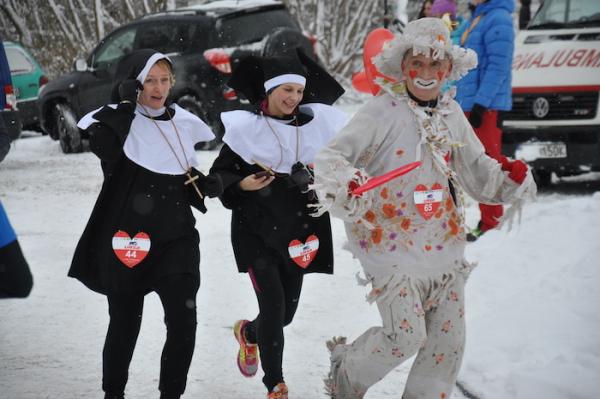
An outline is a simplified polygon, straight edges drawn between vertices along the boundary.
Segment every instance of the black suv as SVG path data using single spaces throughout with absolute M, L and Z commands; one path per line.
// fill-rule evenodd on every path
M 281 2 L 269 0 L 247 2 L 242 1 L 233 7 L 231 1 L 220 1 L 148 15 L 115 30 L 102 40 L 86 60 L 79 59 L 74 62 L 74 70 L 46 84 L 39 97 L 40 124 L 44 132 L 60 142 L 62 150 L 66 153 L 83 151 L 84 133 L 76 127 L 76 121 L 88 112 L 109 102 L 116 65 L 122 56 L 136 49 L 151 48 L 168 55 L 173 61 L 176 82 L 170 94 L 177 104 L 199 116 L 212 127 L 218 138 L 223 133 L 219 115 L 223 111 L 248 107 L 248 103 L 225 85 L 234 63 L 246 54 L 271 55 L 297 46 L 314 56 L 314 39 L 302 32 L 298 24 Z M 219 142 L 219 138 L 206 147 L 211 148 Z

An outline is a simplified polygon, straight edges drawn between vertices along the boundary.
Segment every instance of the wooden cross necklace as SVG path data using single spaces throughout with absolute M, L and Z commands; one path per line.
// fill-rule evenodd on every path
M 173 127 L 179 142 L 185 161 L 187 168 L 184 166 L 170 142 L 167 138 L 165 134 L 156 121 L 149 113 L 147 109 L 142 104 L 138 102 L 138 103 L 146 113 L 146 114 L 153 122 L 168 145 L 175 158 L 184 172 L 188 179 L 183 184 L 187 186 L 191 183 L 200 198 L 203 199 L 203 196 L 198 186 L 196 181 L 200 177 L 197 175 L 192 177 L 192 170 L 190 165 L 183 145 L 177 128 L 174 122 L 171 114 L 168 107 L 164 107 Z
M 279 145 L 280 155 L 279 163 L 275 166 L 275 170 L 279 168 L 283 161 L 283 146 L 279 137 L 277 133 L 274 129 L 269 122 L 269 117 L 263 113 L 263 116 L 267 125 L 277 141 L 278 145 Z M 295 122 L 296 144 L 296 149 L 295 153 L 296 157 L 296 162 L 300 161 L 299 160 L 299 150 L 300 140 L 298 122 L 296 118 Z M 272 175 L 276 175 L 271 168 L 267 168 L 260 163 L 254 160 L 255 163 L 265 170 L 270 172 Z

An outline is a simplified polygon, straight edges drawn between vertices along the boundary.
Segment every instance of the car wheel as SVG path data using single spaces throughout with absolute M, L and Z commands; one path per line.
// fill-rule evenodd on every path
M 541 188 L 550 186 L 552 182 L 552 171 L 534 169 L 533 168 L 532 173 L 535 181 L 537 185 L 537 186 Z
M 186 95 L 179 98 L 176 102 L 182 108 L 196 115 L 204 121 L 212 130 L 216 137 L 215 139 L 208 142 L 199 143 L 196 149 L 207 150 L 212 150 L 218 148 L 222 141 L 223 129 L 220 120 L 214 120 L 208 116 L 203 107 L 201 102 L 192 95 Z
M 66 104 L 56 104 L 54 115 L 54 119 L 57 133 L 61 148 L 64 153 L 78 153 L 83 151 L 83 145 L 81 135 L 77 123 L 75 115 L 71 108 Z
M 301 48 L 305 54 L 312 58 L 315 58 L 314 49 L 309 39 L 300 32 L 289 28 L 278 28 L 273 31 L 264 39 L 263 56 L 270 56 L 284 54 L 289 51 L 292 51 L 296 48 Z

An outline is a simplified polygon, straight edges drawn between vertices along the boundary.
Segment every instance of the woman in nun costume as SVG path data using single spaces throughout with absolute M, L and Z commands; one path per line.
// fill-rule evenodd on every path
M 92 290 L 107 296 L 110 320 L 103 352 L 103 389 L 107 399 L 123 398 L 130 363 L 140 328 L 144 296 L 151 291 L 158 293 L 164 309 L 167 338 L 162 353 L 159 386 L 161 399 L 179 398 L 183 394 L 194 347 L 197 321 L 195 299 L 200 284 L 199 263 L 199 237 L 191 207 L 207 212 L 202 199 L 219 195 L 223 191 L 219 176 L 205 176 L 199 172 L 194 147 L 196 143 L 213 139 L 213 133 L 199 118 L 174 104 L 168 104 L 169 92 L 174 82 L 171 61 L 167 56 L 146 48 L 127 55 L 119 62 L 112 97 L 114 102 L 84 116 L 77 125 L 89 133 L 91 151 L 100 158 L 105 179 L 90 218 L 76 249 L 69 274 Z
M 246 97 L 256 108 L 252 111 L 240 110 L 222 113 L 221 118 L 225 127 L 222 149 L 210 171 L 222 176 L 224 190 L 221 200 L 225 207 L 232 210 L 231 237 L 238 270 L 248 273 L 258 300 L 259 314 L 253 321 L 239 320 L 234 324 L 234 333 L 240 347 L 236 361 L 243 376 L 251 377 L 256 374 L 260 357 L 269 399 L 288 398 L 282 370 L 284 339 L 283 328 L 291 322 L 298 305 L 304 274 L 314 272 L 333 274 L 332 240 L 329 216 L 325 214 L 317 218 L 310 216 L 308 205 L 315 202 L 314 192 L 307 188 L 312 182 L 311 164 L 315 155 L 347 121 L 347 116 L 330 105 L 344 93 L 342 87 L 322 68 L 299 50 L 284 55 L 267 58 L 249 57 L 243 59 L 233 73 L 228 85 Z

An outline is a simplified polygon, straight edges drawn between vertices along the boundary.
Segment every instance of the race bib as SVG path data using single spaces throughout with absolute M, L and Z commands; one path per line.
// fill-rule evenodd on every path
M 426 185 L 420 184 L 415 187 L 414 195 L 413 196 L 415 205 L 420 214 L 427 220 L 428 220 L 435 214 L 442 202 L 443 196 L 443 187 L 438 183 L 436 183 L 431 186 L 431 190 Z
M 288 251 L 292 259 L 296 264 L 302 268 L 306 269 L 314 259 L 318 251 L 319 245 L 319 238 L 315 235 L 310 235 L 307 239 L 305 243 L 303 243 L 299 240 L 295 239 L 290 242 L 288 247 Z
M 120 230 L 112 237 L 112 247 L 117 257 L 123 264 L 129 268 L 133 268 L 141 262 L 147 255 L 150 249 L 151 243 L 150 237 L 145 232 L 140 232 L 132 238 L 125 232 Z

